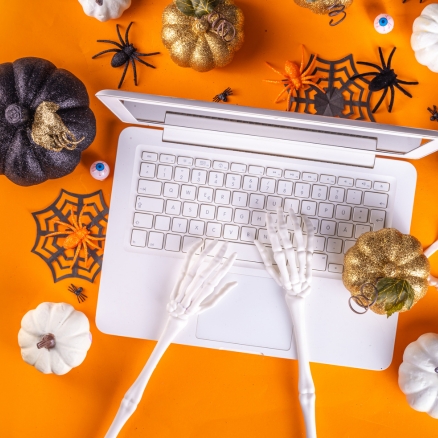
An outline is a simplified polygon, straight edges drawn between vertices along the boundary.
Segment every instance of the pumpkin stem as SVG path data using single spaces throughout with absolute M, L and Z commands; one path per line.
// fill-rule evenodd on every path
M 50 349 L 55 347 L 56 343 L 55 337 L 53 334 L 49 333 L 49 334 L 44 335 L 42 339 L 38 344 L 37 342 L 37 347 L 38 349 L 45 348 L 49 350 Z

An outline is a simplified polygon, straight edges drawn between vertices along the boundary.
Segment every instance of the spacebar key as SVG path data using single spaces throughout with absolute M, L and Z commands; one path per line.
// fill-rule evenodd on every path
M 225 255 L 227 257 L 233 253 L 237 253 L 237 260 L 244 261 L 263 263 L 263 261 L 260 256 L 259 252 L 254 244 L 244 244 L 231 242 L 227 241 L 228 245 L 227 251 Z M 206 239 L 206 243 L 213 241 L 210 239 Z

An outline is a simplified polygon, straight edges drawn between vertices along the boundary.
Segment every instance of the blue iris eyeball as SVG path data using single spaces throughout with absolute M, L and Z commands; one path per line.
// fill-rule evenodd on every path
M 91 176 L 95 179 L 100 181 L 104 180 L 109 176 L 110 172 L 110 168 L 108 164 L 106 162 L 102 161 L 96 161 L 91 165 L 90 172 Z
M 374 26 L 377 32 L 381 34 L 387 34 L 387 33 L 391 32 L 394 27 L 394 21 L 392 17 L 390 15 L 386 14 L 379 14 L 374 21 Z

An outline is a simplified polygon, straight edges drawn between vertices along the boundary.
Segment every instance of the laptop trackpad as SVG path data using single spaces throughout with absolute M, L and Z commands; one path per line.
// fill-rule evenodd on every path
M 292 338 L 292 325 L 282 291 L 271 278 L 255 277 L 233 274 L 228 274 L 225 281 L 237 281 L 238 285 L 227 294 L 214 308 L 199 315 L 197 323 L 196 337 L 202 339 L 244 345 L 284 350 L 290 350 Z

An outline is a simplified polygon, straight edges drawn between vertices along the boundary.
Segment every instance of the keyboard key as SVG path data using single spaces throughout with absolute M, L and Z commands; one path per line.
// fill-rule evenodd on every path
M 267 168 L 267 176 L 276 177 L 281 177 L 282 175 L 282 170 L 277 168 Z
M 155 153 L 149 152 L 143 152 L 142 155 L 142 160 L 147 161 L 153 161 L 153 162 L 157 161 L 158 157 L 159 156 Z
M 206 187 L 200 187 L 198 191 L 198 200 L 202 202 L 212 202 L 213 196 L 213 189 Z
M 166 216 L 161 216 L 157 215 L 155 219 L 155 224 L 154 228 L 157 230 L 166 231 L 168 231 L 170 227 L 170 217 Z
M 289 214 L 286 218 L 286 222 L 288 230 L 294 231 L 295 229 L 290 215 Z M 299 216 L 297 217 L 298 223 L 298 227 L 301 228 L 302 220 L 301 216 Z
M 226 190 L 221 190 L 217 189 L 216 191 L 215 198 L 215 202 L 218 204 L 228 205 L 230 202 L 230 200 L 231 192 Z
M 227 174 L 226 180 L 226 184 L 225 185 L 227 188 L 240 189 L 241 183 L 241 175 L 233 174 Z
M 359 208 L 355 207 L 353 213 L 353 221 L 360 222 L 364 222 L 364 223 L 368 222 L 368 216 L 369 210 L 365 208 Z
M 243 192 L 234 192 L 232 198 L 232 205 L 235 206 L 246 207 L 247 205 L 248 194 Z
M 367 225 L 356 225 L 355 230 L 355 236 L 353 237 L 357 238 L 361 236 L 363 234 L 367 232 L 371 231 L 371 227 Z
M 320 234 L 333 236 L 335 235 L 336 227 L 336 222 L 323 220 L 321 221 Z
M 215 172 L 211 171 L 209 174 L 209 180 L 208 184 L 211 186 L 218 187 L 222 187 L 224 182 L 224 174 L 220 172 Z
M 193 164 L 193 158 L 185 157 L 178 157 L 178 163 L 179 165 L 183 165 L 192 166 Z
M 137 210 L 150 212 L 161 213 L 163 212 L 164 203 L 164 199 L 155 198 L 143 197 L 139 196 L 137 197 L 136 208 Z
M 375 182 L 373 188 L 375 189 L 373 190 L 384 191 L 389 191 L 390 186 L 389 183 L 381 182 Z
M 209 222 L 207 225 L 206 235 L 209 237 L 219 238 L 221 235 L 222 226 L 221 224 Z
M 244 176 L 243 183 L 243 190 L 252 191 L 257 191 L 258 185 L 258 180 L 260 180 L 256 177 L 248 176 Z
M 342 177 L 338 177 L 338 184 L 341 186 L 349 187 L 353 187 L 354 185 L 354 181 L 352 178 Z
M 350 220 L 351 214 L 351 207 L 343 205 L 337 205 L 336 208 L 335 218 L 337 219 L 346 220 Z
M 186 185 L 182 185 L 181 188 L 181 193 L 180 195 L 181 199 L 186 200 L 195 200 L 196 196 L 196 187 L 194 186 Z
M 336 253 L 340 254 L 342 251 L 342 243 L 343 243 L 341 239 L 332 238 L 328 238 L 327 241 L 327 252 L 332 253 Z
M 315 182 L 318 180 L 318 175 L 314 173 L 304 172 L 303 172 L 302 176 L 302 180 L 304 181 Z
M 248 173 L 250 174 L 257 175 L 263 175 L 264 173 L 264 167 L 256 166 L 252 166 L 250 165 L 248 169 Z
M 166 205 L 166 214 L 177 215 L 179 215 L 181 210 L 181 202 L 177 200 L 167 200 Z
M 229 163 L 221 161 L 214 161 L 213 164 L 213 169 L 218 170 L 220 170 L 225 171 L 229 169 Z
M 284 174 L 284 178 L 289 179 L 297 180 L 300 179 L 300 172 L 292 170 L 285 170 Z
M 148 214 L 136 213 L 134 215 L 133 225 L 136 227 L 143 228 L 152 228 L 153 219 L 153 215 Z
M 271 194 L 275 193 L 275 187 L 276 181 L 272 179 L 262 178 L 260 182 L 260 187 L 259 191 L 263 193 L 271 193 Z
M 201 205 L 199 217 L 202 219 L 215 219 L 216 207 L 212 205 Z
M 233 209 L 226 207 L 218 207 L 217 218 L 217 220 L 224 222 L 231 222 L 232 220 Z
M 190 223 L 189 230 L 189 234 L 198 235 L 203 235 L 204 233 L 204 229 L 205 223 L 202 221 L 195 220 L 191 220 Z
M 329 201 L 334 202 L 344 202 L 345 190 L 345 189 L 333 187 L 330 189 Z
M 343 273 L 343 265 L 339 264 L 334 264 L 330 263 L 328 267 L 328 271 L 334 273 Z
M 246 172 L 246 165 L 244 164 L 236 163 L 232 163 L 231 166 L 231 171 L 236 172 L 242 173 Z
M 190 169 L 181 167 L 177 167 L 175 168 L 174 179 L 175 181 L 184 182 L 189 182 Z
M 264 195 L 252 194 L 250 195 L 249 206 L 250 208 L 254 208 L 263 209 L 264 207 L 265 197 Z
M 315 253 L 313 255 L 312 266 L 313 270 L 324 271 L 326 270 L 327 262 L 327 255 L 323 254 Z
M 226 224 L 224 227 L 224 238 L 226 239 L 237 240 L 239 235 L 239 228 L 238 226 Z
M 165 250 L 170 251 L 179 252 L 181 243 L 181 236 L 172 234 L 167 234 L 166 237 Z
M 333 218 L 334 206 L 333 204 L 321 203 L 319 205 L 318 212 L 318 216 L 326 218 Z
M 382 208 L 386 208 L 387 207 L 388 199 L 388 194 L 369 192 L 365 192 L 364 200 L 363 204 L 366 206 Z
M 198 204 L 195 203 L 185 202 L 183 208 L 183 216 L 190 217 L 197 217 L 198 209 Z
M 200 170 L 194 169 L 192 172 L 192 177 L 191 181 L 192 183 L 201 184 L 201 185 L 206 183 L 207 173 L 205 170 Z
M 165 183 L 164 186 L 164 190 L 163 195 L 166 197 L 170 197 L 174 198 L 178 197 L 179 191 L 179 185 L 174 183 Z
M 150 232 L 149 235 L 148 244 L 148 248 L 157 249 L 161 249 L 163 248 L 163 244 L 164 234 L 155 232 Z
M 264 244 L 269 244 L 270 246 L 270 242 L 268 234 L 267 229 L 259 229 L 258 238 L 259 241 Z
M 235 223 L 244 224 L 248 224 L 249 222 L 250 213 L 249 210 L 237 209 L 235 210 L 234 221 Z
M 140 179 L 138 185 L 138 193 L 144 194 L 147 195 L 154 195 L 158 196 L 161 195 L 162 183 L 158 181 L 148 180 L 144 180 Z
M 132 229 L 131 240 L 131 244 L 132 246 L 141 247 L 145 247 L 146 245 L 147 232 L 142 230 L 138 230 L 134 229 L 133 231 Z
M 312 201 L 308 201 L 304 200 L 303 202 L 302 200 L 301 213 L 302 214 L 306 214 L 304 215 L 312 216 L 316 215 L 316 211 L 317 203 Z
M 241 230 L 241 238 L 239 238 L 243 241 L 252 242 L 254 242 L 254 241 L 256 237 L 256 228 L 248 227 L 242 227 Z
M 198 237 L 184 236 L 183 241 L 183 243 L 182 252 L 186 253 L 190 249 L 196 244 L 203 241 L 203 239 Z M 196 251 L 196 254 L 199 254 L 201 250 L 202 246 Z
M 196 167 L 210 168 L 211 164 L 211 161 L 206 159 L 196 159 L 195 163 Z
M 176 157 L 172 155 L 162 154 L 160 156 L 160 162 L 164 163 L 173 164 L 176 162 Z
M 357 188 L 366 189 L 371 189 L 372 184 L 370 180 L 357 179 L 356 182 L 356 186 Z
M 153 178 L 155 175 L 156 166 L 155 164 L 145 163 L 141 163 L 140 176 L 149 178 Z
M 320 182 L 326 184 L 335 184 L 336 182 L 336 177 L 331 175 L 321 175 L 320 178 Z
M 310 194 L 310 184 L 302 183 L 296 183 L 295 186 L 295 196 L 297 197 L 304 198 L 308 198 Z
M 267 198 L 266 210 L 273 211 L 277 210 L 278 207 L 281 207 L 282 203 L 282 198 L 279 197 L 269 196 Z
M 319 224 L 319 220 L 315 218 L 308 218 L 313 226 L 314 230 L 315 235 L 318 231 Z M 303 223 L 303 233 L 306 234 L 307 234 L 307 228 L 305 223 Z M 301 225 L 301 217 L 299 217 L 300 223 Z
M 353 235 L 353 224 L 340 222 L 338 225 L 338 236 L 343 237 L 351 238 Z
M 312 192 L 312 199 L 322 200 L 326 200 L 327 198 L 327 187 L 325 186 L 317 185 L 313 185 Z
M 251 224 L 254 225 L 264 227 L 266 224 L 266 213 L 261 211 L 253 211 L 252 215 Z
M 355 204 L 357 205 L 361 204 L 362 198 L 362 192 L 358 190 L 347 190 L 347 197 L 346 202 L 351 204 Z
M 172 179 L 172 175 L 173 167 L 165 165 L 159 165 L 158 167 L 157 174 L 157 178 L 160 179 L 166 180 L 170 180 Z
M 353 246 L 355 245 L 355 241 L 350 240 L 346 240 L 344 243 L 344 254 L 346 254 L 349 249 Z
M 299 205 L 300 201 L 296 199 L 292 199 L 288 198 L 284 200 L 284 212 L 288 213 L 290 211 L 291 207 L 295 213 L 298 214 L 299 212 Z
M 174 218 L 172 224 L 172 231 L 174 232 L 185 233 L 187 230 L 188 220 L 183 218 Z
M 285 196 L 290 196 L 292 193 L 293 183 L 289 181 L 280 180 L 278 183 L 277 192 L 279 194 Z
M 371 210 L 370 221 L 371 224 L 373 224 L 373 231 L 377 231 L 383 228 L 384 228 L 386 212 L 385 211 L 379 210 Z
M 325 248 L 325 238 L 321 236 L 315 236 L 315 243 L 314 250 L 317 251 L 323 252 Z

